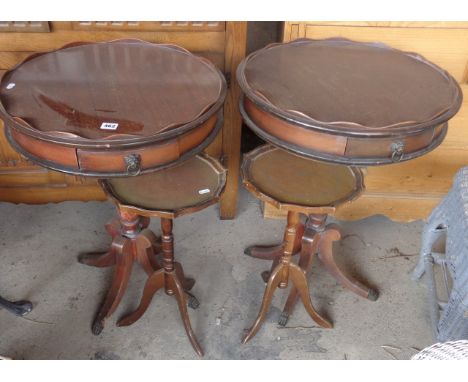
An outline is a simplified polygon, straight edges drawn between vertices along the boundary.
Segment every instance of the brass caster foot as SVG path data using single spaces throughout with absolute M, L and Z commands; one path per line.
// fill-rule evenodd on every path
M 375 290 L 371 289 L 370 288 L 367 298 L 368 299 L 372 301 L 376 301 L 377 300 L 379 296 L 379 292 Z
M 263 283 L 267 283 L 269 279 L 271 272 L 269 271 L 263 271 L 261 274 L 262 280 L 265 282 Z
M 97 335 L 101 335 L 100 334 L 104 328 L 104 322 L 101 320 L 96 319 L 93 323 L 92 328 L 92 333 L 97 336 Z
M 200 306 L 200 303 L 197 298 L 193 295 L 187 292 L 186 292 L 188 296 L 188 300 L 187 304 L 190 308 L 195 310 L 196 309 Z
M 282 312 L 278 321 L 278 323 L 279 325 L 285 327 L 289 319 L 289 313 L 285 312 Z

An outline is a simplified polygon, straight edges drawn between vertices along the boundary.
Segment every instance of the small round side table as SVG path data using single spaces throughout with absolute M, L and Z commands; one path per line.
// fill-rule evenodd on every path
M 79 258 L 82 263 L 99 267 L 115 266 L 114 274 L 111 286 L 100 310 L 93 324 L 93 333 L 98 334 L 102 331 L 105 319 L 113 313 L 118 305 L 126 288 L 134 262 L 139 263 L 148 275 L 140 304 L 135 312 L 118 321 L 118 326 L 128 326 L 135 322 L 144 314 L 156 292 L 163 288 L 166 294 L 176 296 L 184 326 L 191 343 L 198 355 L 203 355 L 203 351 L 191 328 L 186 305 L 196 309 L 200 303 L 189 291 L 196 281 L 186 277 L 181 264 L 174 261 L 173 221 L 176 217 L 201 210 L 217 202 L 225 186 L 226 172 L 217 160 L 202 153 L 184 162 L 156 172 L 135 177 L 102 180 L 101 184 L 107 195 L 117 205 L 118 217 L 108 224 L 108 230 L 113 238 L 110 250 L 102 255 L 87 254 Z M 161 221 L 161 242 L 148 228 L 150 217 L 159 217 Z M 158 253 L 162 255 L 161 262 L 157 257 Z
M 50 52 L 35 53 L 4 74 L 0 81 L 0 117 L 4 120 L 7 139 L 15 149 L 36 164 L 66 173 L 103 178 L 122 176 L 131 176 L 154 171 L 187 159 L 202 151 L 216 136 L 222 125 L 221 110 L 226 93 L 226 83 L 221 72 L 209 61 L 175 45 L 157 44 L 135 39 L 126 39 L 98 43 L 76 42 Z
M 273 260 L 271 271 L 262 273 L 262 277 L 267 284 L 259 314 L 254 324 L 243 339 L 244 343 L 251 339 L 259 329 L 264 319 L 276 288 L 287 288 L 289 281 L 293 284 L 285 306 L 279 320 L 280 325 L 285 326 L 299 296 L 311 318 L 326 329 L 333 326 L 312 307 L 306 275 L 310 270 L 313 258 L 316 253 L 328 271 L 346 288 L 363 297 L 373 300 L 377 299 L 378 293 L 346 275 L 337 265 L 333 256 L 332 243 L 340 239 L 340 234 L 337 224 L 326 224 L 327 216 L 334 213 L 339 206 L 357 197 L 364 188 L 362 173 L 356 168 L 334 165 L 306 159 L 270 145 L 264 145 L 245 155 L 242 166 L 242 177 L 244 186 L 258 199 L 288 212 L 287 223 L 283 241 L 280 245 L 268 246 L 251 246 L 244 251 L 248 256 L 266 260 Z M 301 254 L 297 264 L 290 260 L 294 254 Z M 300 214 L 307 216 L 305 224 L 300 221 Z
M 415 53 L 399 51 L 381 43 L 351 41 L 340 37 L 322 40 L 300 39 L 286 43 L 272 44 L 252 53 L 242 61 L 237 70 L 237 79 L 243 93 L 240 102 L 240 111 L 245 122 L 256 134 L 277 148 L 265 147 L 248 154 L 243 165 L 244 184 L 260 199 L 288 211 L 288 221 L 282 245 L 270 248 L 255 246 L 247 249 L 246 253 L 254 257 L 274 260 L 272 270 L 263 275 L 267 285 L 261 309 L 255 323 L 244 338 L 244 343 L 252 338 L 259 328 L 276 287 L 285 287 L 290 279 L 294 285 L 279 323 L 285 325 L 299 293 L 309 314 L 323 328 L 332 325 L 314 310 L 308 295 L 305 274 L 309 268 L 311 259 L 316 250 L 327 269 L 346 287 L 361 296 L 373 300 L 377 299 L 378 293 L 345 276 L 333 261 L 330 244 L 340 238 L 338 228 L 325 225 L 326 216 L 342 203 L 356 197 L 363 188 L 362 174 L 358 166 L 373 166 L 397 163 L 419 157 L 436 148 L 446 136 L 449 121 L 460 109 L 462 98 L 460 86 L 449 73 Z M 291 256 L 300 251 L 299 266 L 291 262 Z M 300 225 L 299 213 L 309 216 L 305 226 Z
M 124 39 L 104 42 L 73 42 L 53 51 L 34 53 L 3 75 L 0 81 L 0 117 L 4 120 L 7 139 L 15 149 L 35 164 L 70 174 L 99 178 L 108 195 L 120 201 L 119 217 L 105 226 L 113 240 L 110 252 L 98 257 L 86 255 L 79 258 L 82 263 L 98 266 L 116 265 L 113 282 L 105 300 L 92 326 L 93 333 L 98 335 L 102 331 L 105 319 L 116 309 L 125 290 L 133 261 L 139 262 L 148 274 L 160 268 L 153 252 L 158 252 L 159 244 L 154 235 L 146 229 L 149 223 L 147 216 L 157 216 L 168 219 L 203 207 L 193 195 L 180 194 L 174 184 L 170 194 L 165 187 L 155 190 L 156 184 L 171 184 L 169 167 L 179 165 L 199 154 L 213 141 L 223 124 L 222 109 L 227 87 L 223 74 L 209 61 L 175 45 L 153 43 L 135 39 Z M 202 180 L 209 180 L 204 176 L 224 178 L 218 165 L 212 164 L 212 170 L 200 174 L 198 170 L 184 174 L 184 179 L 176 180 L 190 190 Z M 214 187 L 203 187 L 211 192 L 197 196 L 213 204 L 218 196 Z M 163 235 L 170 235 L 170 221 L 163 220 Z M 181 283 L 188 289 L 192 281 L 184 279 L 179 271 Z M 202 156 L 198 160 L 208 164 L 214 161 Z M 174 290 L 168 283 L 166 291 Z

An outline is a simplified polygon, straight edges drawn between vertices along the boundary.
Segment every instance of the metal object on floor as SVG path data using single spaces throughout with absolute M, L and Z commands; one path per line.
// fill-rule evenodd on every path
M 431 320 L 435 338 L 441 342 L 455 340 L 468 339 L 468 166 L 458 171 L 454 179 L 453 185 L 450 191 L 433 211 L 427 220 L 423 229 L 419 263 L 413 272 L 413 279 L 420 279 L 425 272 Z M 449 297 L 447 302 L 441 301 L 436 285 L 434 270 L 434 264 L 442 267 L 445 291 Z M 438 253 L 433 251 L 433 246 L 444 234 L 446 238 L 445 253 Z
M 11 301 L 7 300 L 0 296 L 0 309 L 5 309 L 10 312 L 17 316 L 24 316 L 31 312 L 33 307 L 31 302 L 25 300 L 15 301 Z

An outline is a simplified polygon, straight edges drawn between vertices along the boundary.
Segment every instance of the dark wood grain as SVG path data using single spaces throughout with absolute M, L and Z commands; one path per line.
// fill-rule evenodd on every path
M 0 78 L 4 72 L 35 52 L 57 49 L 65 44 L 75 41 L 107 41 L 125 38 L 135 38 L 156 43 L 175 44 L 211 61 L 224 73 L 233 73 L 245 53 L 247 22 L 156 22 L 124 22 L 119 23 L 107 22 L 65 22 L 54 21 L 48 23 L 51 29 L 50 33 L 0 33 Z M 35 172 L 43 171 L 14 150 L 5 138 L 3 122 L 0 120 L 0 199 L 9 202 L 36 203 L 58 202 L 68 200 L 104 200 L 105 196 L 95 180 L 90 178 L 85 181 L 81 177 L 71 176 L 48 169 L 39 179 Z M 239 86 L 234 81 L 228 92 L 232 107 L 227 105 L 224 115 L 225 126 L 204 151 L 220 160 L 223 156 L 226 164 L 233 158 L 230 170 L 228 191 L 221 204 L 220 213 L 225 218 L 234 218 L 237 199 L 240 150 L 237 142 L 240 142 L 241 122 L 237 106 Z
M 174 45 L 154 44 L 139 40 L 126 39 L 104 43 L 71 43 L 53 52 L 34 54 L 4 75 L 0 84 L 0 113 L 6 124 L 6 128 L 15 132 L 8 135 L 13 146 L 34 162 L 61 171 L 78 174 L 102 176 L 127 175 L 148 171 L 197 153 L 207 146 L 215 137 L 218 112 L 222 105 L 226 92 L 226 83 L 220 71 L 210 62 Z M 131 173 L 128 169 L 128 156 L 137 157 L 139 167 Z
M 462 101 L 461 89 L 450 74 L 417 54 L 399 51 L 381 43 L 362 43 L 340 38 L 322 40 L 300 39 L 289 43 L 273 44 L 249 55 L 238 67 L 238 81 L 245 95 L 241 108 L 245 122 L 262 138 L 276 145 L 311 158 L 350 165 L 380 165 L 412 159 L 425 154 L 439 145 L 445 137 L 448 121 L 458 112 Z
M 114 135 L 125 134 L 140 136 L 150 136 L 185 124 L 197 118 L 218 101 L 222 94 L 223 82 L 213 65 L 176 46 L 153 44 L 137 40 L 123 40 L 109 43 L 69 44 L 65 48 L 49 53 L 37 55 L 14 68 L 4 76 L 0 85 L 0 97 L 8 114 L 22 118 L 38 130 L 68 132 L 89 139 L 107 138 Z M 116 130 L 104 130 L 100 128 L 103 122 L 118 123 Z M 7 90 L 8 84 L 16 84 L 13 88 Z

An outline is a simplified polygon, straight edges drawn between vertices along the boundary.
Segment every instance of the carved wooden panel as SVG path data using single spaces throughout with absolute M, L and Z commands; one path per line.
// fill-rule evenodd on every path
M 0 21 L 0 33 L 3 32 L 50 32 L 50 27 L 49 22 L 45 21 Z
M 126 30 L 149 31 L 225 31 L 225 23 L 217 21 L 150 21 L 141 22 L 143 21 L 79 21 L 77 22 L 71 22 L 72 29 L 77 30 Z

